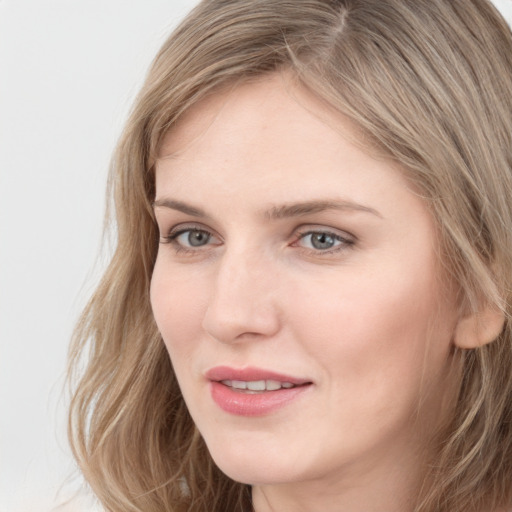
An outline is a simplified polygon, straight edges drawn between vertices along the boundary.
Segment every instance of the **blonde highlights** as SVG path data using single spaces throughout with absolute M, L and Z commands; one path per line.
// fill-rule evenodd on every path
M 478 349 L 462 352 L 463 376 L 454 419 L 440 437 L 437 457 L 425 467 L 425 481 L 414 512 L 493 511 L 512 504 L 512 323 L 512 33 L 488 0 L 213 0 L 200 3 L 163 45 L 140 92 L 114 157 L 110 180 L 117 230 L 117 246 L 109 267 L 77 326 L 71 351 L 70 372 L 76 383 L 70 410 L 69 432 L 74 453 L 87 480 L 107 510 L 114 512 L 245 512 L 251 509 L 249 487 L 229 480 L 214 464 L 187 411 L 150 309 L 149 290 L 158 237 L 151 204 L 154 198 L 153 165 L 164 137 L 194 103 L 224 87 L 283 69 L 359 127 L 362 143 L 399 163 L 425 199 L 437 221 L 442 241 L 443 261 L 462 290 L 467 310 L 477 312 L 485 303 L 505 312 L 506 324 L 496 341 Z

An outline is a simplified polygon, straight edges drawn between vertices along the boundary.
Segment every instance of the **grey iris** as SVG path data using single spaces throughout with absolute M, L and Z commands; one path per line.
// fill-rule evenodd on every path
M 335 240 L 333 236 L 326 233 L 312 233 L 311 236 L 311 243 L 314 248 L 317 249 L 323 250 L 332 248 L 335 242 Z
M 196 247 L 204 245 L 209 241 L 210 236 L 206 232 L 202 231 L 190 231 L 188 237 L 188 242 L 192 247 Z

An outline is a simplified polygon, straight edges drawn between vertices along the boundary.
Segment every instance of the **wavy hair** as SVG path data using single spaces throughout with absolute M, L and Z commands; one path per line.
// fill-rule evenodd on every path
M 362 143 L 399 163 L 420 191 L 438 224 L 441 235 L 443 261 L 459 284 L 467 307 L 476 312 L 485 303 L 502 310 L 507 321 L 496 341 L 475 350 L 459 350 L 463 363 L 463 375 L 452 421 L 440 438 L 434 461 L 425 468 L 425 481 L 414 512 L 493 511 L 512 504 L 512 125 L 512 35 L 508 26 L 488 0 L 205 0 L 196 7 L 167 40 L 154 60 L 114 155 L 109 182 L 116 230 L 116 247 L 109 266 L 76 327 L 70 354 L 70 378 L 74 385 L 69 418 L 69 435 L 74 453 L 85 478 L 108 512 L 245 512 L 251 509 L 250 487 L 230 480 L 215 466 L 188 413 L 150 307 L 149 287 L 157 250 L 158 234 L 152 208 L 154 196 L 154 163 L 164 136 L 193 104 L 224 87 L 285 69 L 359 128 Z

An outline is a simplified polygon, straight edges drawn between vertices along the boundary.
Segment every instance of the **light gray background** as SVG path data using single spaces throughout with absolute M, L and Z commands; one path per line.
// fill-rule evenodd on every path
M 197 1 L 189 0 L 0 0 L 0 445 L 0 512 L 46 512 L 66 500 L 80 484 L 80 480 L 70 478 L 75 470 L 67 446 L 65 427 L 65 396 L 62 391 L 67 347 L 73 324 L 98 278 L 103 262 L 97 259 L 104 206 L 104 187 L 110 155 L 130 104 L 157 49 L 171 29 Z M 90 503 L 75 501 L 57 510 L 89 511 L 95 508 Z M 495 0 L 496 4 L 512 24 L 512 0 Z

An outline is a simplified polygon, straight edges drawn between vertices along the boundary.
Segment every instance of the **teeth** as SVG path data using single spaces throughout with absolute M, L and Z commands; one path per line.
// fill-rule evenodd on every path
M 247 382 L 247 389 L 251 390 L 252 391 L 264 391 L 266 388 L 266 382 L 263 380 L 259 381 L 253 381 Z
M 295 386 L 294 384 L 287 382 L 281 382 L 273 380 L 246 381 L 234 380 L 224 380 L 220 381 L 225 385 L 239 390 L 258 391 L 274 391 L 278 390 L 282 388 L 289 389 Z
M 266 389 L 269 391 L 277 390 L 281 388 L 282 386 L 282 384 L 280 382 L 272 380 L 267 380 L 266 383 Z

